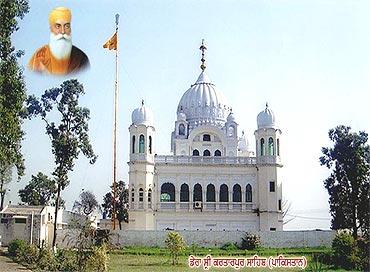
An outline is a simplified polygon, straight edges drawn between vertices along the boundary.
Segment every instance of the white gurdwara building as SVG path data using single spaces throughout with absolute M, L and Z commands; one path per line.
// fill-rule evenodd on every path
M 130 138 L 129 183 L 129 229 L 140 230 L 162 230 L 166 229 L 183 230 L 228 230 L 251 231 L 278 231 L 283 229 L 282 206 L 282 193 L 280 147 L 281 130 L 275 125 L 275 117 L 268 105 L 257 117 L 257 129 L 254 134 L 256 141 L 256 153 L 250 150 L 244 133 L 238 138 L 238 124 L 225 97 L 208 78 L 205 71 L 203 47 L 202 72 L 194 84 L 183 94 L 177 109 L 177 118 L 171 137 L 171 151 L 174 155 L 156 155 L 155 150 L 156 135 L 152 111 L 143 104 L 132 112 L 132 123 L 129 128 Z

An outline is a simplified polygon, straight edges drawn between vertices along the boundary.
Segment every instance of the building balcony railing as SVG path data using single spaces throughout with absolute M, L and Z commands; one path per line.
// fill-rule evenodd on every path
M 257 159 L 257 163 L 260 164 L 282 164 L 280 157 L 274 156 L 261 156 L 263 157 L 258 157 Z
M 161 202 L 160 205 L 160 209 L 163 210 L 175 210 L 176 206 L 176 203 L 174 202 Z
M 156 155 L 155 158 L 155 163 L 176 164 L 229 164 L 252 165 L 256 165 L 256 157 L 223 157 L 215 156 L 211 157 L 207 156 L 182 156 L 162 155 Z
M 188 202 L 182 202 L 184 203 L 180 203 L 180 210 L 188 210 L 190 206 Z
M 194 201 L 193 205 L 190 205 L 190 202 L 182 202 L 178 203 L 174 202 L 160 202 L 158 206 L 160 211 L 173 211 L 182 212 L 191 210 L 196 211 L 227 211 L 232 212 L 253 211 L 257 207 L 255 203 L 227 202 L 198 202 L 197 205 Z
M 232 209 L 237 211 L 241 211 L 242 209 L 242 204 L 240 203 L 233 203 L 232 205 Z
M 212 211 L 216 210 L 216 204 L 214 203 L 205 203 L 204 208 L 206 208 L 204 209 L 208 211 Z
M 154 154 L 153 156 L 153 154 L 139 153 L 131 153 L 130 156 L 130 161 L 153 161 Z
M 266 164 L 281 164 L 281 160 L 280 157 L 273 156 L 251 157 L 231 157 L 209 156 L 184 156 L 162 155 L 154 155 L 154 163 L 177 164 L 232 164 L 247 165 Z M 142 154 L 136 153 L 138 154 L 130 154 L 130 161 L 140 160 L 143 161 L 153 161 L 153 155 Z
M 154 158 L 155 163 L 174 164 L 222 164 L 245 165 L 268 164 L 281 164 L 281 160 L 280 157 L 274 156 L 266 156 L 255 158 L 257 157 L 230 157 L 208 156 L 184 156 L 162 155 L 156 155 Z

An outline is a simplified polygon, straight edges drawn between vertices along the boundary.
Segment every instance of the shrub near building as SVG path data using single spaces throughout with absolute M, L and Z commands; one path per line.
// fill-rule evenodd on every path
M 31 268 L 38 268 L 50 270 L 53 268 L 51 262 L 49 261 L 44 262 L 45 249 L 38 249 L 38 247 L 32 244 L 30 244 L 20 239 L 16 239 L 9 243 L 8 250 L 9 256 L 13 258 L 14 260 Z M 39 265 L 45 263 L 48 265 L 46 267 L 42 267 Z M 54 260 L 54 256 L 53 257 Z
M 169 232 L 165 241 L 165 243 L 167 247 L 170 251 L 171 256 L 172 260 L 172 265 L 174 265 L 178 264 L 178 261 L 180 253 L 185 249 L 185 242 L 183 238 L 179 233 L 170 231 L 172 232 Z
M 242 240 L 241 249 L 252 250 L 259 248 L 261 244 L 260 238 L 258 235 L 246 232 L 244 239 L 243 237 Z
M 17 262 L 32 270 L 41 271 L 78 271 L 82 272 L 93 271 L 99 271 L 103 272 L 108 271 L 108 264 L 109 258 L 107 253 L 107 249 L 105 243 L 101 246 L 95 246 L 85 249 L 86 258 L 82 264 L 78 258 L 78 252 L 75 250 L 58 250 L 55 256 L 53 252 L 50 248 L 39 248 L 22 240 L 16 239 L 11 242 L 8 249 L 9 255 Z
M 358 238 L 356 241 L 351 234 L 347 232 L 339 232 L 335 237 L 332 243 L 333 254 L 333 258 L 332 260 L 335 267 L 340 267 L 346 269 L 359 269 L 365 271 L 369 271 L 369 243 L 368 239 L 364 238 Z
M 26 247 L 27 243 L 23 240 L 19 239 L 16 239 L 12 241 L 9 243 L 8 249 L 8 252 L 11 257 L 16 257 L 18 253 Z

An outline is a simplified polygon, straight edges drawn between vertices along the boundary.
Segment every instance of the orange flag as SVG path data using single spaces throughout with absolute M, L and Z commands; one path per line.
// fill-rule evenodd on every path
M 103 46 L 103 48 L 108 48 L 110 50 L 117 50 L 118 41 L 117 37 L 117 33 L 115 33 Z

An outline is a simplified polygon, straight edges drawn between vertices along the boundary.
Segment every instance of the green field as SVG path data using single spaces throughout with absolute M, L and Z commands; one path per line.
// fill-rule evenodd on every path
M 282 255 L 287 256 L 293 256 L 297 257 L 304 256 L 308 259 L 308 265 L 305 271 L 345 271 L 343 270 L 331 270 L 326 266 L 322 265 L 320 270 L 312 270 L 312 254 L 329 252 L 331 248 L 309 248 L 287 249 L 262 249 L 253 251 L 237 250 L 228 251 L 215 248 L 214 249 L 198 248 L 188 248 L 180 258 L 179 265 L 175 266 L 171 266 L 171 260 L 167 250 L 163 248 L 155 248 L 134 247 L 117 250 L 110 252 L 109 271 L 159 271 L 163 272 L 168 271 L 204 271 L 203 268 L 188 268 L 188 256 L 191 254 L 198 257 L 203 257 L 209 254 L 214 258 L 219 257 L 239 256 L 242 257 L 251 257 L 255 254 L 265 257 Z M 233 268 L 212 268 L 207 271 L 303 271 L 300 269 L 291 269 L 283 268 L 270 270 L 269 268 L 245 268 L 237 270 Z

